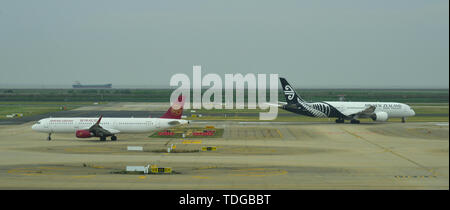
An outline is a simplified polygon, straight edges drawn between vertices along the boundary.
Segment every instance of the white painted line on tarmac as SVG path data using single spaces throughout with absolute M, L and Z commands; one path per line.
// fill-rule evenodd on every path
M 449 126 L 449 123 L 438 123 L 434 125 L 441 126 Z

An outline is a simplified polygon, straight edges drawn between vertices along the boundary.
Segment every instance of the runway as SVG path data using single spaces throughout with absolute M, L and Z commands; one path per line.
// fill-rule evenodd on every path
M 45 141 L 46 134 L 32 132 L 30 128 L 32 122 L 16 125 L 0 125 L 0 189 L 444 189 L 449 190 L 449 157 L 448 125 L 433 123 L 413 123 L 353 124 L 295 123 L 244 123 L 228 121 L 225 122 L 201 122 L 190 126 L 212 125 L 225 130 L 222 138 L 197 139 L 201 144 L 184 144 L 182 139 L 147 138 L 150 134 L 119 135 L 118 142 L 78 139 L 73 134 L 53 134 L 53 141 Z M 164 167 L 170 167 L 177 173 L 169 175 L 127 175 L 114 173 L 123 170 L 128 165 L 145 165 L 149 163 Z M 203 146 L 217 146 L 217 151 L 185 153 L 172 153 L 156 152 L 167 148 L 168 144 L 175 144 L 178 149 L 194 149 Z M 127 151 L 126 146 L 143 146 L 144 151 Z
M 82 107 L 74 110 L 0 121 L 0 184 L 0 189 L 445 189 L 449 189 L 449 130 L 448 123 L 436 122 L 414 123 L 392 123 L 336 124 L 332 122 L 245 122 L 228 120 L 218 121 L 192 120 L 189 127 L 213 126 L 225 129 L 222 138 L 192 139 L 195 144 L 187 144 L 180 138 L 148 138 L 152 134 L 120 134 L 117 142 L 101 142 L 96 139 L 77 139 L 74 134 L 52 134 L 53 141 L 46 141 L 47 134 L 33 132 L 30 127 L 36 120 L 46 117 L 95 117 L 101 114 L 107 117 L 156 117 L 162 115 L 167 109 L 167 103 L 111 103 L 106 105 Z M 127 165 L 145 165 L 150 163 L 163 167 L 171 167 L 175 173 L 168 175 L 130 175 L 116 173 L 124 170 Z M 167 147 L 174 144 L 179 151 L 197 151 L 204 146 L 217 146 L 217 151 L 166 153 Z M 128 151 L 126 146 L 143 146 L 143 151 Z
M 143 111 L 133 110 L 135 111 L 123 110 L 118 111 L 110 110 L 73 110 L 69 111 L 61 111 L 25 117 L 9 119 L 4 119 L 0 120 L 0 125 L 17 125 L 25 123 L 39 120 L 44 118 L 53 117 L 99 117 L 101 114 L 104 117 L 159 117 L 163 115 L 166 111 Z M 207 116 L 220 117 L 228 116 L 239 117 L 259 117 L 259 113 L 232 113 L 234 112 L 226 113 L 207 113 L 198 112 L 194 113 L 189 113 L 184 115 L 189 116 L 192 114 Z M 423 116 L 430 117 L 449 116 L 444 114 L 417 114 L 418 117 Z M 278 116 L 283 117 L 291 117 L 296 115 L 291 113 L 279 113 Z M 202 121 L 202 119 L 198 117 L 197 121 Z

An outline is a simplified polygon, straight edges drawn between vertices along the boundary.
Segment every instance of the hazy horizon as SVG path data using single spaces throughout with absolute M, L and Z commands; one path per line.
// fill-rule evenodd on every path
M 383 89 L 390 90 L 449 90 L 449 87 L 445 87 L 441 88 L 437 87 L 436 88 L 430 87 L 426 87 L 422 88 L 418 87 L 333 87 L 327 86 L 305 87 L 299 86 L 294 89 L 302 89 L 306 90 L 323 89 L 330 90 L 337 89 L 335 90 L 345 89 L 371 89 L 378 90 L 376 89 L 385 90 Z M 67 84 L 62 85 L 48 84 L 44 85 L 30 84 L 0 84 L 0 89 L 65 89 L 84 90 L 82 89 L 77 89 L 73 88 L 71 84 L 67 85 Z M 112 88 L 100 89 L 97 90 L 104 90 L 125 89 L 175 89 L 178 87 L 171 87 L 168 85 L 114 85 L 113 83 Z M 209 89 L 209 87 L 203 87 L 203 89 Z M 94 84 L 100 84 L 99 82 Z M 281 87 L 278 88 L 281 90 Z
M 22 1 L 5 0 L 0 2 L 0 88 L 70 88 L 74 81 L 79 81 L 83 84 L 99 84 L 112 83 L 114 88 L 136 88 L 169 87 L 170 77 L 177 73 L 187 74 L 192 79 L 192 65 L 202 65 L 202 74 L 215 73 L 224 78 L 224 74 L 275 73 L 287 78 L 298 89 L 449 89 L 449 1 L 443 0 L 422 1 L 418 0 L 378 1 L 355 0 L 329 1 L 320 0 L 286 1 L 235 0 L 223 1 L 194 0 L 190 1 L 155 1 L 137 0 L 133 1 L 101 0 L 60 1 L 56 0 Z

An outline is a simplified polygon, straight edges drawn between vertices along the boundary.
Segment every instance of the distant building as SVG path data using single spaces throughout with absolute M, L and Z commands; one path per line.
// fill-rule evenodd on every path
M 80 89 L 80 88 L 87 89 L 107 89 L 112 88 L 112 84 L 97 84 L 91 85 L 93 84 L 89 85 L 82 85 L 80 82 L 76 81 L 75 84 L 72 85 L 73 88 Z
M 345 101 L 345 96 L 347 95 L 338 95 L 339 97 L 339 101 Z

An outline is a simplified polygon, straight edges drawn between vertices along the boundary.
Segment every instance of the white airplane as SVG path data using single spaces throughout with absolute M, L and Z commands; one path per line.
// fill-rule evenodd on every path
M 282 109 L 298 114 L 312 117 L 327 118 L 337 118 L 335 122 L 338 123 L 344 123 L 345 120 L 350 120 L 351 123 L 360 123 L 359 118 L 370 118 L 375 121 L 386 121 L 390 118 L 402 118 L 402 122 L 405 122 L 406 117 L 416 116 L 414 110 L 409 106 L 403 103 L 387 102 L 349 102 L 335 101 L 313 102 L 306 102 L 296 93 L 293 87 L 289 84 L 285 78 L 280 78 L 281 83 L 287 103 L 283 103 L 277 106 Z
M 32 130 L 39 132 L 44 132 L 49 134 L 47 139 L 51 141 L 51 133 L 75 133 L 75 137 L 82 138 L 99 137 L 101 141 L 105 141 L 106 137 L 110 136 L 112 141 L 117 140 L 116 134 L 123 133 L 141 133 L 150 132 L 155 130 L 166 129 L 172 127 L 189 123 L 189 121 L 181 119 L 185 97 L 180 96 L 177 102 L 174 103 L 162 117 L 158 118 L 102 118 L 102 115 L 98 118 L 46 118 L 40 120 L 32 126 Z

